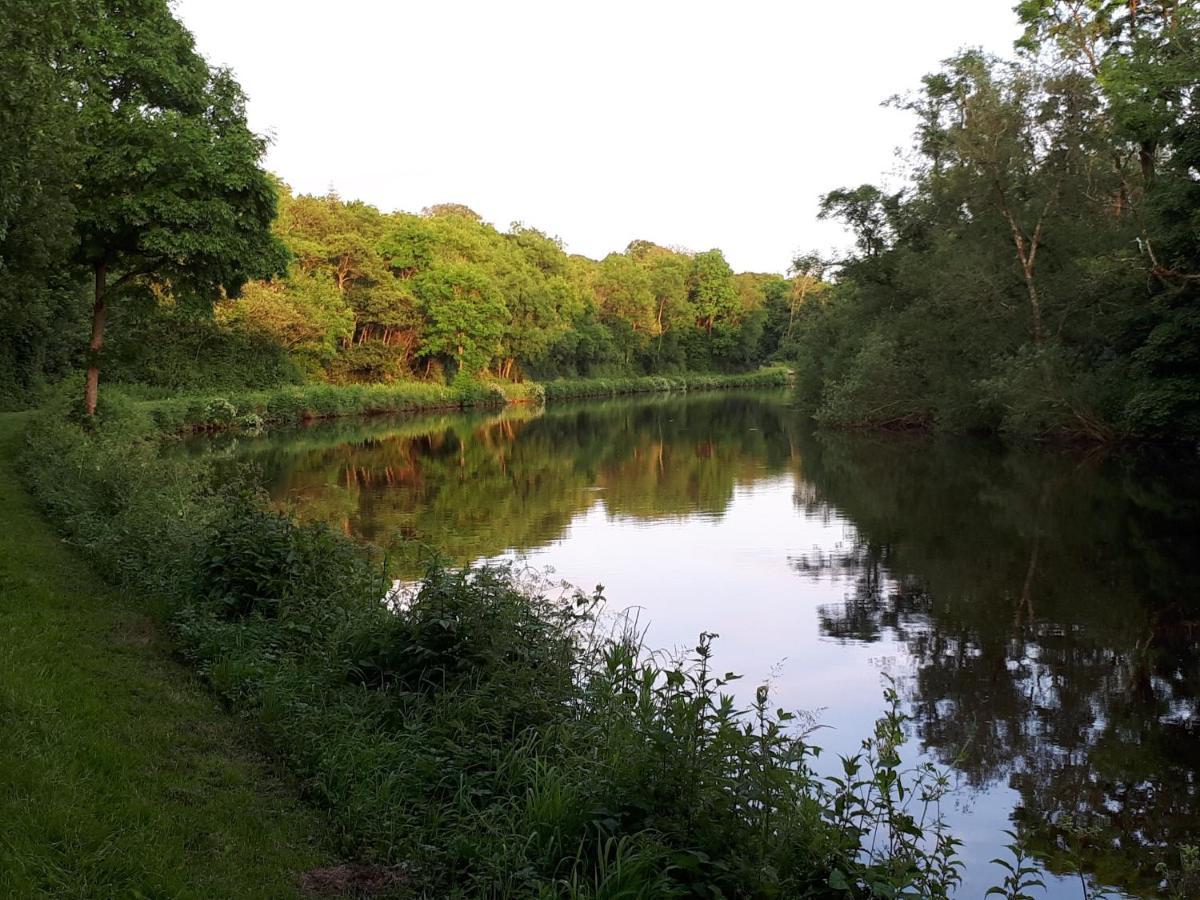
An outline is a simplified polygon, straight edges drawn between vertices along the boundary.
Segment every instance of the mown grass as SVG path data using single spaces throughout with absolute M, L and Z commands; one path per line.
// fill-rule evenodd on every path
M 222 711 L 213 695 L 170 656 L 173 645 L 139 598 L 108 586 L 41 518 L 14 475 L 12 460 L 28 421 L 25 415 L 2 415 L 0 427 L 0 897 L 285 897 L 297 895 L 296 874 L 323 861 L 323 819 L 300 802 L 293 784 L 274 771 L 247 736 L 246 727 Z

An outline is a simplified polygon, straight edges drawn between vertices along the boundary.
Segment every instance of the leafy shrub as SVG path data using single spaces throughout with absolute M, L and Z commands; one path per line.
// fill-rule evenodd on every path
M 203 409 L 203 420 L 205 424 L 220 425 L 230 425 L 236 420 L 238 413 L 237 407 L 231 402 L 224 398 L 214 398 L 206 403 Z
M 171 392 L 218 391 L 229 392 L 270 388 L 299 381 L 301 373 L 282 345 L 270 335 L 223 326 L 206 313 L 188 309 L 185 305 L 148 303 L 144 299 L 115 307 L 117 318 L 105 354 L 105 377 L 109 382 L 124 385 L 141 385 Z
M 861 348 L 842 377 L 827 385 L 820 408 L 815 415 L 816 420 L 824 424 L 858 427 L 921 427 L 931 423 L 933 415 L 924 398 L 924 388 L 919 375 L 905 357 L 896 341 L 875 331 L 864 340 Z
M 413 377 L 407 365 L 405 354 L 394 347 L 378 342 L 368 342 L 343 348 L 325 365 L 325 375 L 331 382 L 339 384 L 360 383 L 389 383 Z
M 1060 346 L 1049 344 L 1040 348 L 1026 347 L 1005 362 L 998 374 L 984 381 L 981 386 L 987 397 L 1002 409 L 1001 429 L 1020 434 L 1106 440 L 1115 436 L 1114 422 L 1120 416 L 1124 379 L 1114 370 L 1080 371 L 1076 360 L 1071 359 Z
M 297 525 L 276 513 L 245 504 L 237 506 L 224 521 L 219 522 L 202 550 L 196 568 L 196 590 L 199 597 L 226 618 L 235 619 L 255 615 L 274 619 L 297 603 L 333 604 L 346 592 L 366 585 L 379 586 L 364 573 L 362 555 L 322 525 Z
M 254 412 L 250 412 L 239 416 L 236 422 L 237 426 L 248 431 L 261 431 L 265 426 L 265 419 L 259 414 Z

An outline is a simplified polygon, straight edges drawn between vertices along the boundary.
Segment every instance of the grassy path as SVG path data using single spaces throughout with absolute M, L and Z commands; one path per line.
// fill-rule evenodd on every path
M 0 414 L 0 897 L 282 898 L 297 895 L 297 873 L 327 860 L 317 844 L 321 822 L 255 753 L 242 728 L 170 656 L 169 641 L 135 604 L 99 579 L 41 519 L 13 473 L 12 460 L 21 439 L 23 416 Z

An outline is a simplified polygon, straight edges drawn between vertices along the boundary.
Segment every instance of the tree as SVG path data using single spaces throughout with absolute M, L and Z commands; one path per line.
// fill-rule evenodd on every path
M 475 375 L 488 365 L 497 353 L 506 311 L 502 298 L 494 283 L 476 267 L 466 264 L 449 264 L 436 267 L 414 278 L 415 291 L 427 322 L 425 336 L 421 353 L 426 356 L 438 354 L 454 358 L 460 374 Z
M 1108 112 L 1118 139 L 1134 147 L 1145 187 L 1153 180 L 1167 133 L 1188 108 L 1187 92 L 1181 88 L 1177 67 L 1186 67 L 1195 54 L 1185 37 L 1194 30 L 1199 12 L 1189 0 L 1025 0 L 1015 8 L 1026 31 L 1017 46 L 1032 53 L 1052 46 L 1062 58 L 1079 66 L 1104 87 L 1109 104 Z M 1119 165 L 1126 155 L 1120 149 L 1115 157 Z
M 600 264 L 594 284 L 595 295 L 601 318 L 622 346 L 624 360 L 627 365 L 635 350 L 641 350 L 653 332 L 655 319 L 655 300 L 648 273 L 632 258 L 624 254 L 608 254 Z
M 789 341 L 794 333 L 796 313 L 805 303 L 811 295 L 823 287 L 823 278 L 831 264 L 813 251 L 795 257 L 790 268 L 793 279 L 788 314 L 786 337 Z
M 714 249 L 694 255 L 688 283 L 690 300 L 695 310 L 698 326 L 710 334 L 716 322 L 733 316 L 737 307 L 737 293 L 732 270 L 719 249 Z
M 277 209 L 274 185 L 259 165 L 266 143 L 247 128 L 243 93 L 229 72 L 211 69 L 196 52 L 190 34 L 172 15 L 166 0 L 132 0 L 79 7 L 78 52 L 69 73 L 79 90 L 77 135 L 82 148 L 76 195 L 78 245 L 75 259 L 93 274 L 93 306 L 84 406 L 89 416 L 96 410 L 100 367 L 109 304 L 135 285 L 154 282 L 209 304 L 223 292 L 234 297 L 247 280 L 277 274 L 285 269 L 286 252 L 269 227 Z
M 688 257 L 666 250 L 643 257 L 642 264 L 649 272 L 651 290 L 654 297 L 654 333 L 659 339 L 674 328 L 693 324 L 696 317 L 690 301 L 688 290 L 688 278 L 690 263 Z
M 886 248 L 893 235 L 890 213 L 895 209 L 899 201 L 899 196 L 889 196 L 873 185 L 865 184 L 855 188 L 834 190 L 822 197 L 818 217 L 822 219 L 834 218 L 845 222 L 854 232 L 858 249 L 866 258 L 879 256 Z

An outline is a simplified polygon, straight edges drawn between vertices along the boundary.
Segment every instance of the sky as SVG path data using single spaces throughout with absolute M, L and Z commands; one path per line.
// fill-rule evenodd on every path
M 881 101 L 919 86 L 920 77 L 963 46 L 1008 54 L 1017 33 L 1011 0 L 742 0 L 722 3 L 705 0 L 503 0 L 177 0 L 175 8 L 211 64 L 232 68 L 248 95 L 250 125 L 273 140 L 265 163 L 298 192 L 323 194 L 328 190 L 389 210 L 415 211 L 440 202 L 464 203 L 503 230 L 516 220 L 562 238 L 568 251 L 599 258 L 639 238 L 697 251 L 720 247 L 736 271 L 784 272 L 797 251 L 834 249 L 849 243 L 841 227 L 815 218 L 820 195 L 840 186 L 899 181 L 898 148 L 910 145 L 911 118 Z

